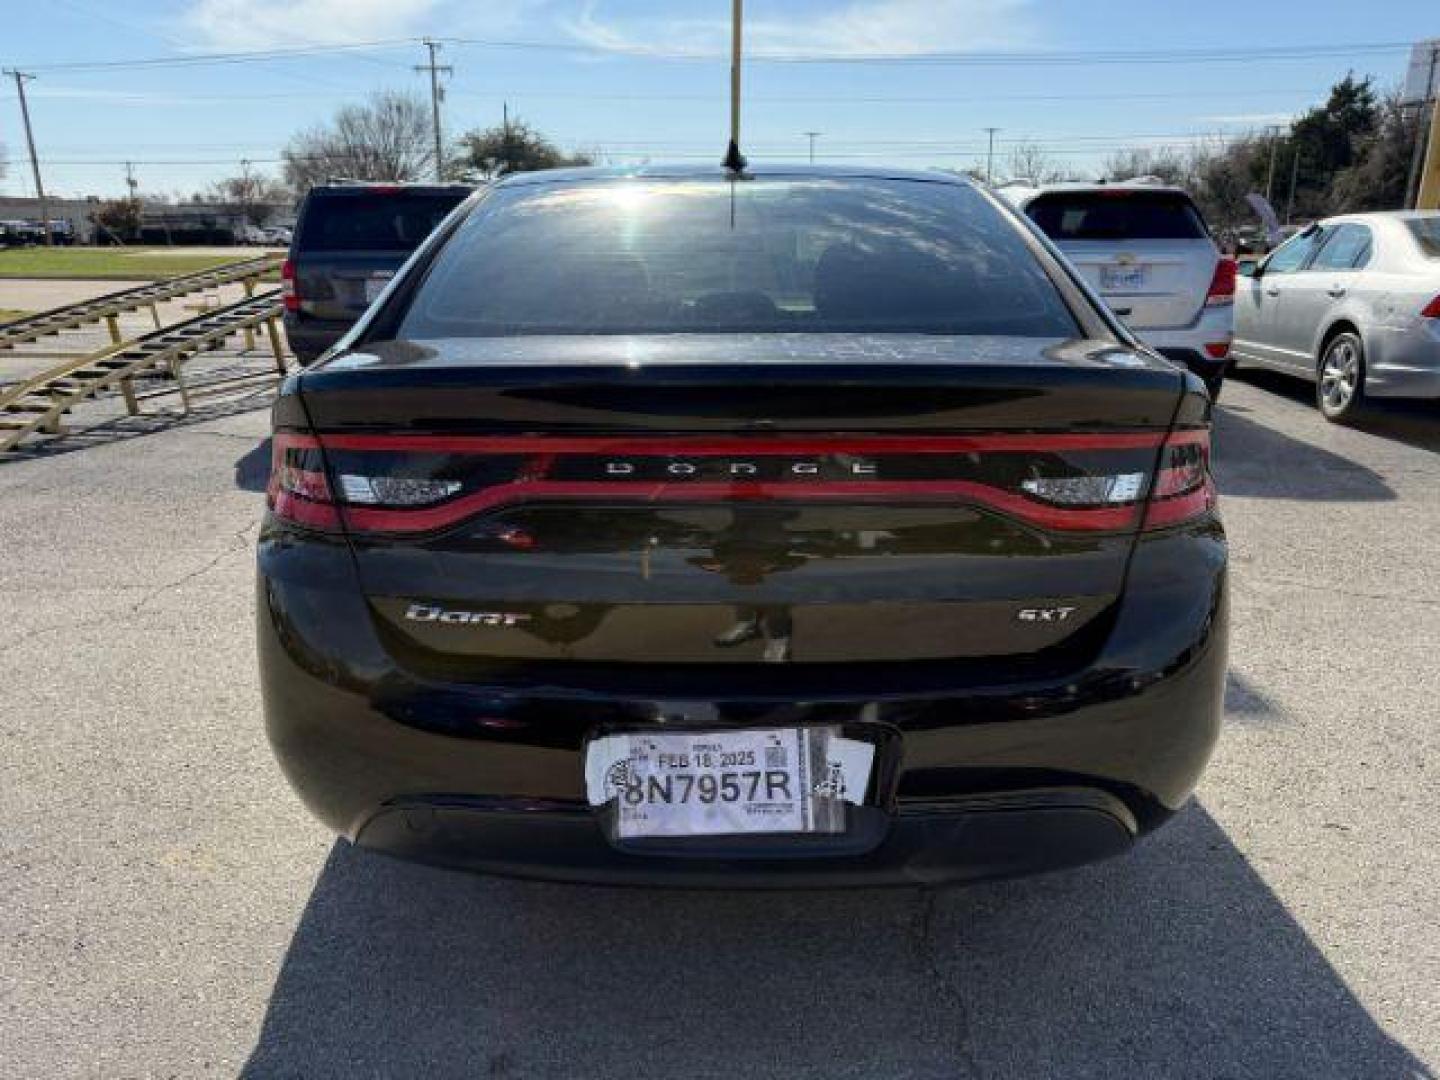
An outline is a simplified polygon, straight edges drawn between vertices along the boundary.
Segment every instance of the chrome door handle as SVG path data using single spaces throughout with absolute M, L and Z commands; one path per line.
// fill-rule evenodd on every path
M 1333 298 L 1340 298 L 1344 296 L 1347 290 L 1344 287 L 1336 286 L 1327 290 L 1327 295 Z
M 1274 297 L 1279 295 L 1280 291 L 1278 287 L 1267 287 L 1265 290 L 1266 295 Z

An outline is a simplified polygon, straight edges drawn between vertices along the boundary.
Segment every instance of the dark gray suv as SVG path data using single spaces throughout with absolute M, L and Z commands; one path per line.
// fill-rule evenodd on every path
M 314 360 L 345 333 L 414 250 L 447 215 L 475 189 L 466 185 L 342 183 L 312 187 L 302 203 L 288 257 L 282 269 L 286 330 L 291 349 L 303 365 Z

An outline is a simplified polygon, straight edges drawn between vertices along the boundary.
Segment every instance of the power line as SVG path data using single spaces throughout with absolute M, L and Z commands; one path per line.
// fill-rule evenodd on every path
M 1214 63 L 1301 60 L 1408 51 L 1410 42 L 1338 42 L 1321 44 L 1248 47 L 1244 49 L 1222 46 L 1189 49 L 1084 51 L 875 53 L 758 53 L 749 58 L 751 63 L 784 64 L 995 66 L 1014 67 L 1089 65 Z M 250 63 L 408 47 L 429 40 L 461 46 L 500 50 L 565 52 L 634 59 L 718 62 L 728 58 L 720 51 L 673 50 L 576 42 L 555 42 L 439 37 L 430 39 L 405 38 L 257 50 L 98 61 L 77 61 L 30 65 L 32 71 L 83 71 L 140 68 L 186 67 Z
M 74 61 L 32 65 L 35 71 L 83 71 L 140 68 L 189 67 L 237 64 L 310 57 L 318 55 L 348 53 L 374 49 L 408 47 L 416 43 L 414 39 L 394 39 L 390 40 L 327 45 L 316 45 L 220 53 L 205 53 L 177 56 L 153 57 L 98 61 Z

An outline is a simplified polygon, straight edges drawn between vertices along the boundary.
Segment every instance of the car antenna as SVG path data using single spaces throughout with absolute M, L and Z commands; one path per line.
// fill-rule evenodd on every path
M 722 164 L 732 175 L 732 179 L 742 177 L 747 161 L 740 148 L 741 70 L 742 46 L 743 0 L 732 0 L 732 38 L 730 80 L 730 139 Z

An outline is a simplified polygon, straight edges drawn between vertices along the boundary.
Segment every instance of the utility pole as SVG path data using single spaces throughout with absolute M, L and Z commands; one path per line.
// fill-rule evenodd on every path
M 1440 45 L 1431 45 L 1425 95 L 1417 106 L 1416 125 L 1416 135 L 1407 179 L 1405 208 L 1416 209 L 1419 191 L 1422 159 L 1425 153 L 1427 111 L 1433 107 L 1437 60 L 1440 60 Z
M 440 109 L 443 98 L 443 89 L 439 83 L 439 74 L 453 75 L 453 67 L 448 65 L 438 65 L 436 61 L 437 52 L 442 48 L 442 43 L 428 37 L 421 40 L 429 52 L 428 64 L 415 66 L 414 71 L 429 73 L 432 106 L 435 180 L 438 182 L 443 180 L 443 167 L 444 161 Z
M 817 131 L 807 131 L 802 133 L 807 137 L 809 145 L 809 163 L 814 165 L 816 139 L 824 133 Z
M 1300 146 L 1298 141 L 1292 139 L 1292 165 L 1284 224 L 1287 228 L 1290 224 L 1294 205 L 1298 174 L 1298 165 L 1300 157 Z
M 54 238 L 51 230 L 47 200 L 43 186 L 24 87 L 24 83 L 35 78 L 33 74 L 27 74 L 17 69 L 4 69 L 4 74 L 13 76 L 21 109 L 37 196 L 39 201 L 46 245 L 53 246 Z
M 251 225 L 250 212 L 253 187 L 250 170 L 251 162 L 247 159 L 240 159 L 241 172 L 238 197 L 242 215 L 245 219 L 244 226 L 247 227 Z
M 125 161 L 126 183 L 130 200 L 135 200 L 137 196 L 138 182 L 134 174 L 134 164 L 130 161 Z
M 1265 193 L 1266 202 L 1273 204 L 1272 196 L 1273 184 L 1280 127 L 1272 124 L 1271 129 L 1270 150 Z
M 996 133 L 1002 129 L 996 127 L 987 127 L 982 130 L 987 131 L 988 141 L 986 165 L 986 183 L 991 185 L 993 178 L 994 142 Z

